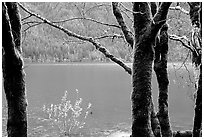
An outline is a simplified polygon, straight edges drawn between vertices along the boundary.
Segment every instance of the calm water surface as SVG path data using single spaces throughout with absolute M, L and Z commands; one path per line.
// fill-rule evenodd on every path
M 121 68 L 118 65 L 112 64 L 44 64 L 34 64 L 30 65 L 27 65 L 26 71 L 26 75 L 28 106 L 28 110 L 38 113 L 39 109 L 48 104 L 58 104 L 66 89 L 70 93 L 78 89 L 79 91 L 79 95 L 83 100 L 84 107 L 88 102 L 92 103 L 92 114 L 88 118 L 86 122 L 86 127 L 92 134 L 86 136 L 94 136 L 93 134 L 97 134 L 100 136 L 106 136 L 112 131 L 118 130 L 123 131 L 130 131 L 131 123 L 131 103 L 130 99 L 131 91 L 131 77 Z M 170 84 L 169 89 L 169 113 L 173 130 L 184 130 L 192 128 L 194 111 L 193 108 L 194 103 L 192 97 L 192 92 L 194 91 L 193 84 L 190 83 L 188 72 L 183 68 L 175 71 L 171 63 L 168 67 Z M 34 131 L 32 130 L 41 124 L 37 123 L 33 119 L 29 119 L 29 128 L 30 136 L 46 136 L 37 132 L 39 131 Z M 152 88 L 154 103 L 157 110 L 157 102 L 158 90 L 155 76 L 153 73 Z M 191 73 L 191 80 L 193 83 L 192 73 L 192 69 L 188 69 Z M 3 92 L 3 105 L 5 105 L 5 96 Z M 4 125 L 3 128 L 5 131 L 5 118 L 3 121 Z

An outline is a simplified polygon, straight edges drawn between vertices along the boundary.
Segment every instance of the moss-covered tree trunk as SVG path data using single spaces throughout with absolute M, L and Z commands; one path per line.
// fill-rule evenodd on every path
M 153 101 L 150 103 L 152 103 L 151 108 L 152 109 L 151 114 L 151 128 L 155 137 L 161 137 L 161 129 L 159 121 L 155 111 Z
M 122 14 L 119 7 L 119 3 L 117 2 L 112 2 L 113 12 L 114 15 L 117 21 L 121 28 L 121 30 L 123 33 L 126 40 L 130 45 L 133 49 L 134 42 L 134 38 L 132 34 L 133 34 L 130 30 L 126 25 L 123 18 Z M 155 112 L 153 103 L 151 100 L 151 111 L 152 109 L 151 116 L 151 128 L 154 134 L 154 136 L 161 136 L 160 129 L 160 127 L 158 119 Z M 157 9 L 156 4 L 155 2 L 151 2 L 151 10 L 155 15 Z M 153 8 L 155 10 L 153 11 L 152 10 Z
M 193 137 L 199 137 L 201 135 L 202 127 L 202 65 L 200 65 L 200 72 L 198 84 L 198 88 L 196 93 L 197 93 L 196 97 L 195 112 L 194 120 L 193 133 Z
M 3 80 L 4 88 L 6 96 L 8 109 L 8 110 L 7 133 L 9 137 L 26 137 L 27 135 L 27 117 L 26 110 L 27 104 L 25 90 L 26 92 L 25 83 L 25 74 L 23 68 L 23 60 L 21 56 L 20 41 L 20 35 L 21 37 L 20 31 L 18 31 L 21 27 L 19 16 L 19 12 L 18 10 L 17 3 L 4 3 L 3 1 L 2 6 L 2 43 L 3 53 L 2 58 L 3 76 Z M 11 17 L 9 13 L 13 15 Z
M 156 42 L 155 52 L 154 69 L 154 70 L 156 74 L 159 90 L 159 95 L 158 102 L 159 106 L 157 116 L 159 120 L 161 129 L 162 136 L 165 137 L 171 137 L 172 135 L 172 134 L 169 117 L 168 108 L 168 88 L 169 82 L 168 78 L 167 63 L 168 45 L 168 36 L 167 32 L 168 26 L 167 24 L 164 24 L 161 29 Z
M 199 137 L 201 133 L 202 127 L 202 57 L 201 59 L 202 55 L 202 3 L 200 2 L 191 2 L 189 3 L 190 9 L 190 17 L 192 24 L 193 28 L 192 37 L 191 36 L 192 40 L 191 41 L 194 48 L 195 48 L 196 52 L 193 53 L 193 60 L 192 60 L 195 65 L 195 66 L 200 68 L 200 73 L 198 82 L 198 86 L 196 94 L 195 112 L 193 130 L 193 137 Z
M 132 100 L 132 135 L 130 136 L 136 137 L 134 136 L 147 137 L 154 136 L 151 127 L 151 123 L 152 101 L 151 85 L 152 71 L 152 67 L 154 55 L 154 49 L 155 39 L 157 34 L 159 30 L 165 22 L 169 7 L 171 3 L 162 3 L 156 15 L 152 19 L 151 11 L 149 3 L 145 2 L 135 2 L 133 5 L 134 24 L 135 36 L 135 42 L 133 50 L 134 55 L 133 59 L 132 76 L 132 83 L 133 89 L 131 98 Z
M 18 6 L 16 3 L 8 2 L 6 2 L 8 16 L 9 16 L 13 36 L 15 44 L 15 47 L 20 51 L 18 52 L 22 52 L 21 41 L 21 22 Z
M 168 25 L 166 24 L 164 24 L 160 30 L 160 31 L 156 39 L 155 48 L 155 49 L 154 70 L 156 74 L 158 84 L 159 88 L 159 95 L 158 102 L 159 106 L 157 116 L 158 117 L 161 131 L 161 135 L 164 137 L 168 137 L 172 136 L 172 132 L 171 130 L 169 117 L 168 110 L 168 88 L 169 82 L 168 78 L 167 65 L 168 44 L 168 33 L 167 35 Z M 157 8 L 156 4 L 152 2 L 151 3 L 151 9 L 153 16 L 156 14 Z M 160 2 L 159 5 L 161 4 Z

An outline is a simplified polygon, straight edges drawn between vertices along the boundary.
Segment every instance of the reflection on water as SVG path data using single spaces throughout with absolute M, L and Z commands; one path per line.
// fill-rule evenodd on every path
M 26 69 L 27 96 L 29 104 L 28 107 L 29 112 L 28 121 L 28 127 L 29 136 L 59 136 L 59 129 L 49 121 L 46 121 L 41 109 L 45 103 L 45 105 L 53 103 L 54 104 L 58 104 L 65 91 L 74 92 L 76 88 L 80 92 L 79 94 L 85 105 L 89 102 L 92 104 L 92 114 L 87 118 L 86 125 L 82 132 L 83 136 L 108 136 L 111 134 L 119 131 L 124 132 L 130 132 L 131 122 L 131 103 L 130 99 L 131 89 L 131 77 L 121 68 L 114 64 L 67 64 L 69 65 L 61 64 L 56 65 L 42 64 L 34 64 L 28 66 Z M 192 129 L 194 111 L 193 110 L 193 106 L 194 104 L 192 95 L 194 85 L 190 83 L 188 72 L 182 68 L 178 71 L 174 70 L 173 65 L 168 65 L 170 85 L 169 88 L 169 110 L 171 122 L 173 130 L 181 130 Z M 157 102 L 158 90 L 155 75 L 153 73 L 152 87 L 152 91 L 155 107 L 157 110 Z M 3 131 L 5 131 L 6 119 L 3 119 Z M 5 96 L 3 92 L 3 97 L 2 99 L 4 105 L 5 103 Z M 4 110 L 3 117 L 5 117 L 6 113 Z M 193 78 L 190 74 L 190 76 L 193 83 Z M 190 69 L 190 70 L 192 74 L 192 69 Z

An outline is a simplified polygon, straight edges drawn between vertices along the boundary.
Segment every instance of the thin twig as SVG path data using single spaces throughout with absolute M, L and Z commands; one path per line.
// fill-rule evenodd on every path
M 40 23 L 36 23 L 32 25 L 29 25 L 29 23 L 27 28 L 22 31 L 25 32 L 29 29 L 35 26 L 37 26 L 43 23 L 41 23 L 40 21 Z
M 114 35 L 106 35 L 98 37 L 93 38 L 95 39 L 99 39 L 110 38 L 114 39 L 115 38 L 124 38 L 124 36 L 122 35 L 116 34 L 112 34 Z
M 33 21 L 30 21 L 22 23 L 22 25 L 30 24 L 39 23 L 40 23 L 40 24 L 45 22 Z
M 33 16 L 31 15 L 28 16 L 21 19 L 21 21 L 23 21 Z
M 184 62 L 184 66 L 186 70 L 188 73 L 189 80 L 191 83 L 195 83 L 191 80 L 190 72 L 187 67 L 185 63 Z
M 180 70 L 183 66 L 187 60 L 190 54 L 190 50 L 189 49 L 187 56 L 186 57 L 179 68 L 176 70 Z
M 110 7 L 112 5 L 104 4 L 99 4 L 101 5 L 96 5 L 90 8 L 84 12 L 85 14 L 91 10 L 95 8 L 97 8 L 103 6 L 109 6 Z
M 59 23 L 66 22 L 74 20 L 86 20 L 94 22 L 102 25 L 109 26 L 113 27 L 120 28 L 120 26 L 112 24 L 105 23 L 95 20 L 91 18 L 75 17 L 77 18 L 72 18 L 59 21 L 52 21 L 52 23 Z
M 119 4 L 119 6 L 122 6 L 124 10 L 125 10 L 134 14 L 144 14 L 146 13 L 139 12 L 135 12 L 125 7 L 122 3 L 121 1 Z
M 169 37 L 172 40 L 178 41 L 182 43 L 183 46 L 189 49 L 189 50 L 191 50 L 191 52 L 196 52 L 197 55 L 198 55 L 198 53 L 194 47 L 191 47 L 190 42 L 187 38 L 186 36 L 182 36 L 182 37 L 180 37 L 176 35 L 169 35 Z M 184 42 L 184 40 L 187 41 L 187 43 Z M 189 43 L 187 44 L 187 43 Z
M 128 19 L 133 23 L 134 22 L 132 18 L 123 10 L 120 11 L 125 14 Z

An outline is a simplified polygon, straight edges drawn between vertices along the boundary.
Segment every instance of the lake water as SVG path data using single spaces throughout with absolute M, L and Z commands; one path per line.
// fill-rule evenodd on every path
M 30 65 L 26 65 L 25 72 L 26 70 L 26 81 L 29 117 L 28 115 L 28 127 L 29 136 L 57 136 L 57 134 L 52 134 L 56 128 L 52 125 L 53 128 L 49 127 L 49 132 L 43 133 L 42 131 L 47 125 L 39 121 L 41 114 L 43 105 L 54 104 L 58 104 L 63 96 L 65 91 L 71 93 L 78 89 L 79 95 L 83 100 L 83 105 L 86 106 L 90 102 L 92 106 L 91 110 L 92 114 L 88 116 L 86 123 L 85 136 L 107 136 L 116 131 L 130 132 L 131 124 L 131 103 L 130 99 L 131 89 L 131 76 L 116 64 L 32 64 Z M 194 107 L 194 101 L 193 99 L 194 85 L 190 82 L 194 82 L 193 77 L 192 67 L 189 66 L 190 76 L 185 68 L 175 70 L 173 64 L 169 64 L 168 67 L 170 84 L 169 87 L 169 111 L 172 129 L 175 130 L 191 130 L 193 125 Z M 152 91 L 155 107 L 157 110 L 157 102 L 158 90 L 155 75 L 153 73 L 152 87 Z M 5 135 L 6 123 L 6 111 L 4 108 L 3 115 L 3 135 Z M 5 96 L 3 91 L 2 100 L 5 107 Z M 180 64 L 175 67 L 178 68 Z

